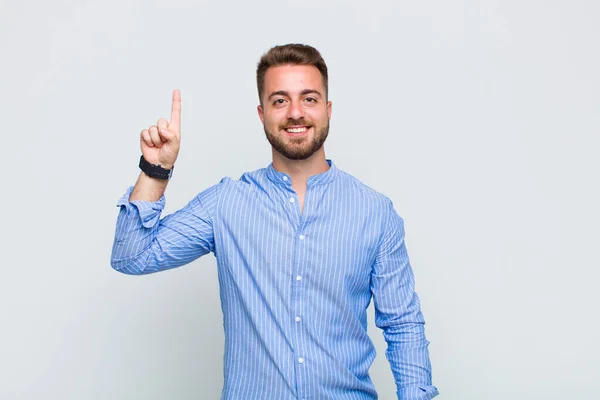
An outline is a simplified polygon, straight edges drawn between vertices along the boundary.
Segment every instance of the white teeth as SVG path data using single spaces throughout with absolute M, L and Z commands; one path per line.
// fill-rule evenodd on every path
M 290 128 L 286 129 L 287 132 L 292 133 L 301 133 L 306 131 L 308 129 L 305 127 L 301 127 L 303 128 Z

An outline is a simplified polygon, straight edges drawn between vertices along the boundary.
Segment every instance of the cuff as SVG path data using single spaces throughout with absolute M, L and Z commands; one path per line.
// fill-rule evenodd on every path
M 137 209 L 140 219 L 141 224 L 146 228 L 151 228 L 159 221 L 161 213 L 164 208 L 166 200 L 164 195 L 156 202 L 137 200 L 130 202 L 129 198 L 133 189 L 132 185 L 119 200 L 117 203 L 117 207 L 124 207 L 129 211 L 133 208 Z
M 412 386 L 403 388 L 397 391 L 397 400 L 429 400 L 440 394 L 438 390 L 435 386 L 429 385 L 422 385 L 420 386 Z

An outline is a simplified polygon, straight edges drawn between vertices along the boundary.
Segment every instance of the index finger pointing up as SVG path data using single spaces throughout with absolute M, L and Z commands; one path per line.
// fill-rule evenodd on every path
M 169 125 L 169 129 L 179 133 L 181 113 L 181 95 L 180 91 L 176 89 L 173 92 L 172 108 L 171 115 L 171 119 Z

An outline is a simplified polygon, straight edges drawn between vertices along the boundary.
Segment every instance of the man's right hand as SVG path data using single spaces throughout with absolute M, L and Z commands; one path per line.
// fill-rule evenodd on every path
M 150 163 L 159 165 L 163 168 L 168 169 L 172 169 L 177 158 L 180 146 L 181 137 L 180 132 L 181 96 L 179 90 L 174 90 L 171 115 L 171 119 L 168 123 L 164 118 L 159 119 L 157 124 L 141 132 L 140 139 L 142 153 L 145 159 Z M 158 201 L 164 193 L 167 186 L 168 181 L 152 178 L 141 172 L 130 196 L 129 200 Z
M 143 130 L 140 135 L 141 149 L 143 155 L 146 160 L 153 164 L 157 164 L 166 169 L 172 169 L 177 158 L 180 146 L 181 135 L 180 130 L 181 102 L 181 95 L 179 90 L 174 90 L 172 103 L 171 118 L 169 122 L 163 118 L 158 120 L 157 125 L 153 125 L 148 129 Z

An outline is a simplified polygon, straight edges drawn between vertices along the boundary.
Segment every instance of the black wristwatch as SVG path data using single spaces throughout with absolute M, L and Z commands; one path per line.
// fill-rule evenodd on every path
M 170 170 L 163 168 L 159 165 L 152 164 L 147 161 L 142 155 L 140 158 L 139 167 L 144 173 L 150 177 L 162 180 L 169 180 L 173 173 L 174 167 Z

